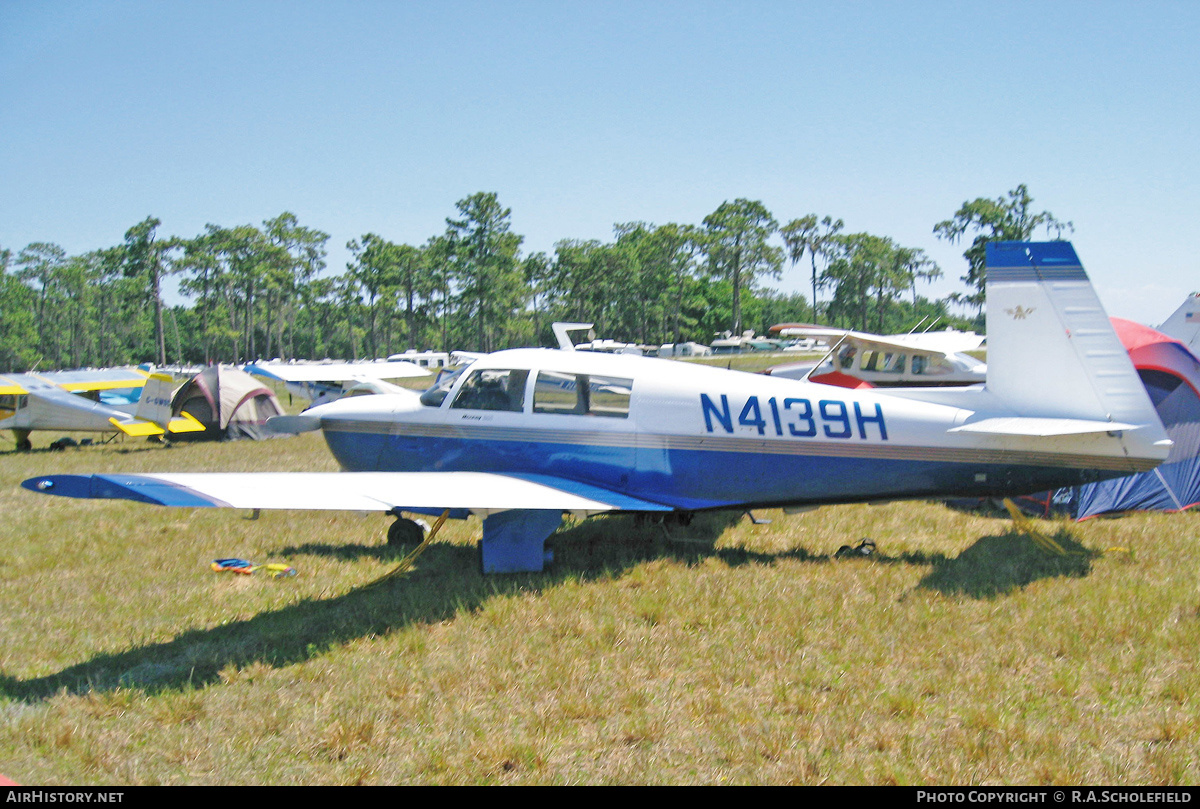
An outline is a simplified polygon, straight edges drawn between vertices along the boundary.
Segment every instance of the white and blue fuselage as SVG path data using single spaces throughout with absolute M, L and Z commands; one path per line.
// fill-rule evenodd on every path
M 1011 494 L 1127 474 L 1156 465 L 1157 448 L 1142 459 L 1112 450 L 1127 438 L 1104 434 L 1066 437 L 991 435 L 952 431 L 976 418 L 1013 415 L 982 387 L 953 391 L 894 391 L 856 390 L 653 358 L 522 348 L 490 355 L 474 363 L 437 406 L 422 405 L 416 396 L 378 396 L 344 400 L 307 411 L 319 419 L 329 448 L 348 471 L 419 472 L 478 471 L 515 475 L 543 475 L 598 487 L 683 510 L 862 501 L 929 496 Z M 626 387 L 629 395 L 606 413 L 588 412 L 550 393 L 566 379 Z M 472 379 L 488 374 L 518 384 L 501 399 L 468 401 Z

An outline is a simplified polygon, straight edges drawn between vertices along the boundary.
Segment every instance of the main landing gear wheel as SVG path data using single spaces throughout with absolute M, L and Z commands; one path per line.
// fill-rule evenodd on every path
M 387 545 L 392 548 L 400 548 L 418 545 L 424 540 L 425 532 L 423 527 L 415 521 L 404 518 L 398 518 L 388 527 L 387 538 Z
M 28 437 L 17 440 L 15 449 L 19 452 L 27 452 L 32 450 L 32 444 L 30 439 Z

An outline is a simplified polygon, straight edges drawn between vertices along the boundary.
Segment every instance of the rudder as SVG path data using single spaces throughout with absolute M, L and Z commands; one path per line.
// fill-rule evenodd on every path
M 986 244 L 987 280 L 988 389 L 1018 413 L 1042 416 L 1145 425 L 1159 425 L 1157 415 L 1127 353 L 1116 334 L 1070 242 L 995 242 Z

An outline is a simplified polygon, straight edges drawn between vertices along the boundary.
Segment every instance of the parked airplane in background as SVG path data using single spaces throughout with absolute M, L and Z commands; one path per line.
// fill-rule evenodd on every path
M 427 368 L 435 371 L 448 367 L 454 363 L 449 352 L 425 351 L 418 351 L 414 349 L 410 349 L 402 353 L 393 354 L 387 357 L 389 362 L 400 361 L 410 362 L 422 368 Z
M 148 374 L 134 369 L 103 369 L 95 370 L 63 371 L 0 376 L 0 429 L 13 430 L 17 450 L 25 451 L 31 448 L 30 433 L 35 430 L 122 432 L 128 435 L 143 436 L 203 430 L 203 426 L 188 416 L 171 418 L 172 376 L 165 374 Z
M 438 404 L 424 404 L 422 397 L 378 395 L 344 399 L 270 422 L 289 433 L 320 429 L 345 473 L 41 475 L 21 484 L 34 492 L 84 498 L 122 498 L 173 506 L 254 509 L 324 509 L 482 516 L 481 562 L 485 572 L 541 571 L 547 539 L 560 525 L 564 511 L 583 516 L 607 512 L 659 513 L 683 520 L 696 510 L 808 507 L 819 504 L 968 495 L 1000 497 L 1152 469 L 1166 457 L 1171 443 L 1069 242 L 988 244 L 989 375 L 986 385 L 957 388 L 846 389 L 653 358 L 561 350 L 515 349 L 476 359 Z
M 388 361 L 384 362 L 298 363 L 253 363 L 243 366 L 243 371 L 263 378 L 285 382 L 288 392 L 311 402 L 311 408 L 340 398 L 357 383 L 368 381 L 390 380 L 428 376 L 431 372 L 409 361 Z
M 1193 354 L 1200 356 L 1200 293 L 1194 293 L 1188 297 L 1182 305 L 1159 327 L 1158 331 L 1181 342 L 1191 350 Z
M 782 364 L 766 369 L 764 373 L 775 376 L 850 387 L 866 382 L 873 386 L 890 387 L 958 386 L 985 382 L 987 370 L 986 364 L 964 352 L 979 349 L 985 338 L 972 332 L 945 331 L 883 336 L 852 331 L 814 327 L 783 329 L 785 335 L 824 340 L 834 348 L 821 361 Z

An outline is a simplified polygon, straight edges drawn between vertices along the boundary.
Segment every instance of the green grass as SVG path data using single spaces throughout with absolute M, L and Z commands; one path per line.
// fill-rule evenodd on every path
M 557 562 L 546 574 L 484 577 L 477 572 L 478 521 L 451 522 L 409 576 L 367 588 L 399 560 L 381 544 L 387 521 L 378 515 L 264 512 L 258 521 L 232 511 L 167 509 L 116 501 L 72 501 L 26 493 L 18 481 L 41 472 L 228 470 L 332 470 L 334 465 L 317 434 L 265 442 L 164 447 L 139 441 L 53 453 L 35 432 L 32 454 L 0 453 L 0 773 L 26 784 L 777 784 L 1195 784 L 1200 778 L 1200 594 L 1196 574 L 1196 515 L 1154 515 L 1041 526 L 1072 553 L 1051 558 L 1004 519 L 960 513 L 932 503 L 829 507 L 794 517 L 766 511 L 770 526 L 727 514 L 701 515 L 685 530 L 610 516 L 569 524 L 552 538 Z M 209 561 L 222 555 L 292 564 L 299 575 L 280 580 L 210 572 Z M 865 536 L 878 543 L 874 558 L 837 559 L 836 550 Z

